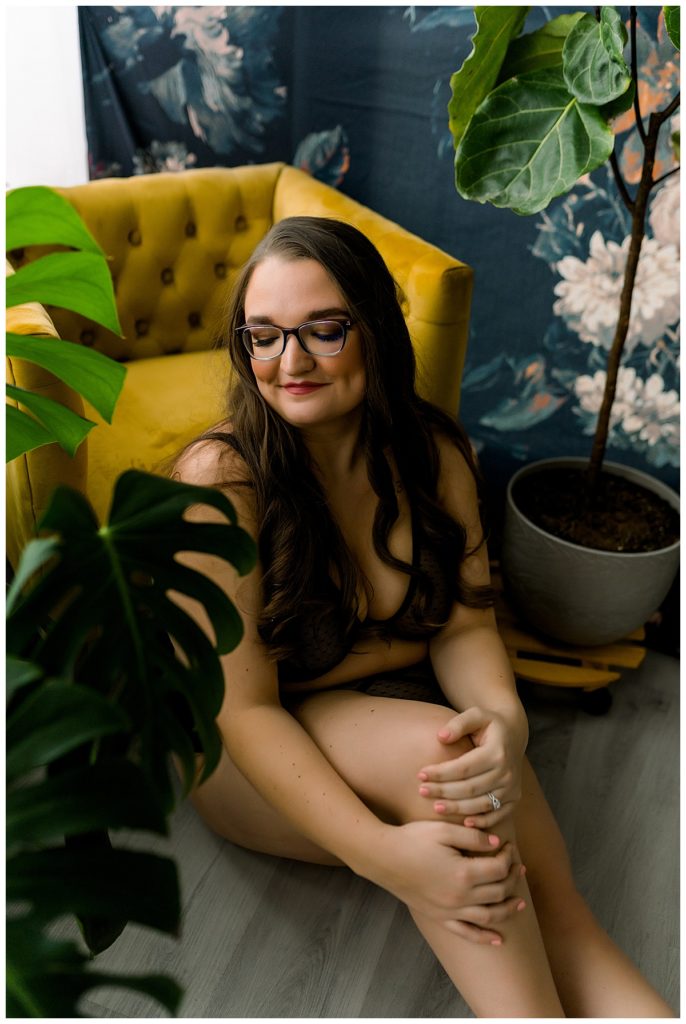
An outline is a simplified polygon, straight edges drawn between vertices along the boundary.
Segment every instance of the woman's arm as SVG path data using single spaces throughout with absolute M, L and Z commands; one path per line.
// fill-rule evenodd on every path
M 477 749 L 458 759 L 422 769 L 423 795 L 447 805 L 445 810 L 477 815 L 476 824 L 488 827 L 497 822 L 519 797 L 521 761 L 528 741 L 528 722 L 517 693 L 511 666 L 497 628 L 493 609 L 475 609 L 456 603 L 448 622 L 430 644 L 430 658 L 441 687 L 450 701 L 461 712 L 438 737 L 447 744 L 469 734 Z M 439 497 L 444 508 L 465 526 L 469 554 L 463 565 L 464 579 L 474 585 L 490 583 L 488 556 L 482 533 L 474 478 L 464 458 L 452 444 L 440 438 L 441 471 Z M 498 789 L 504 811 L 484 814 L 483 798 L 478 806 L 473 799 Z

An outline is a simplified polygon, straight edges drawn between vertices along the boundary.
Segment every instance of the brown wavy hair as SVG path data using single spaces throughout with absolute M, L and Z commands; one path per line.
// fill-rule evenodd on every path
M 417 394 L 415 354 L 400 305 L 400 293 L 379 252 L 363 233 L 345 222 L 327 218 L 300 216 L 283 219 L 271 228 L 243 268 L 229 298 L 220 345 L 227 348 L 236 374 L 227 400 L 231 432 L 209 431 L 196 440 L 218 440 L 238 452 L 246 464 L 248 485 L 254 489 L 260 559 L 264 572 L 264 603 L 258 623 L 259 634 L 276 660 L 295 655 L 299 643 L 298 620 L 304 615 L 331 614 L 333 601 L 346 635 L 358 626 L 358 598 L 360 573 L 327 506 L 326 498 L 298 429 L 285 422 L 264 400 L 257 386 L 249 356 L 235 330 L 245 322 L 244 298 L 255 267 L 271 255 L 288 260 L 315 260 L 323 266 L 343 296 L 350 318 L 359 328 L 366 375 L 366 388 L 359 445 L 365 456 L 369 480 L 379 500 L 373 527 L 373 544 L 381 561 L 415 578 L 416 600 L 420 618 L 431 597 L 432 583 L 422 570 L 391 555 L 387 537 L 400 512 L 388 452 L 392 455 L 422 537 L 448 557 L 447 566 L 454 566 L 455 600 L 475 608 L 492 605 L 491 588 L 471 586 L 461 578 L 460 566 L 467 553 L 465 528 L 439 506 L 437 492 L 440 466 L 436 432 L 452 440 L 481 484 L 467 434 L 455 420 Z M 331 578 L 336 578 L 336 598 L 332 598 Z M 246 480 L 222 482 L 245 485 Z M 436 628 L 443 623 L 425 623 Z

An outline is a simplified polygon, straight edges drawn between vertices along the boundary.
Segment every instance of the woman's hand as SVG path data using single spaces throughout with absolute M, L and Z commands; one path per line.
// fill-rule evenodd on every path
M 420 821 L 397 826 L 388 826 L 379 853 L 384 868 L 367 876 L 420 914 L 443 923 L 448 930 L 478 944 L 501 944 L 504 938 L 494 927 L 525 907 L 525 902 L 514 891 L 525 870 L 515 847 L 510 841 L 501 846 L 500 840 L 479 830 L 445 822 Z
M 521 770 L 526 738 L 518 735 L 516 731 L 499 712 L 472 707 L 452 718 L 437 734 L 440 741 L 448 745 L 466 736 L 474 743 L 474 749 L 453 759 L 422 768 L 418 774 L 421 784 L 419 788 L 420 795 L 433 801 L 434 812 L 452 817 L 461 816 L 468 827 L 491 828 L 510 815 L 521 795 Z M 501 806 L 497 810 L 489 794 L 493 794 Z

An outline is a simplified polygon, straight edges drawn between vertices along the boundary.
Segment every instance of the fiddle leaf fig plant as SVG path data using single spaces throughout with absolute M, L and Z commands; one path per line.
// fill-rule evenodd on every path
M 71 251 L 49 252 L 9 274 L 6 281 L 6 308 L 30 302 L 46 303 L 75 311 L 121 335 L 112 282 L 105 254 L 87 229 L 71 204 L 54 190 L 40 185 L 10 190 L 6 200 L 6 249 L 11 252 L 30 246 L 66 246 Z M 35 364 L 49 371 L 90 402 L 109 424 L 126 374 L 125 367 L 97 351 L 54 337 L 24 335 L 8 331 L 6 338 L 6 354 Z M 73 456 L 95 423 L 52 399 L 9 383 L 5 392 L 13 404 L 7 406 L 7 462 L 42 445 L 56 443 Z
M 90 970 L 90 960 L 74 944 L 49 937 L 49 925 L 65 913 L 75 914 L 92 955 L 113 942 L 129 921 L 176 935 L 179 929 L 180 903 L 176 867 L 168 857 L 114 846 L 109 832 L 126 828 L 164 835 L 177 796 L 169 756 L 177 757 L 186 793 L 196 778 L 196 752 L 203 754 L 202 779 L 215 769 L 222 747 L 215 721 L 223 698 L 223 674 L 218 654 L 232 650 L 242 637 L 242 620 L 227 595 L 203 575 L 181 564 L 175 556 L 182 551 L 206 552 L 228 561 L 243 575 L 255 564 L 255 544 L 237 524 L 232 504 L 216 489 L 195 487 L 131 469 L 117 480 L 108 521 L 100 526 L 86 498 L 67 488 L 57 488 L 39 527 L 51 535 L 33 540 L 25 549 L 7 598 L 8 700 L 7 729 L 7 967 L 8 1011 L 11 1016 L 75 1016 L 78 997 L 96 985 L 113 984 L 141 991 L 176 1013 L 183 992 L 173 980 L 158 976 L 118 976 Z M 215 634 L 215 643 L 169 595 L 171 591 L 191 597 L 205 608 Z M 198 523 L 184 519 L 185 510 L 202 502 L 222 512 L 225 523 Z
M 580 178 L 609 161 L 622 199 L 631 216 L 631 239 L 613 344 L 608 357 L 606 385 L 589 466 L 589 487 L 592 493 L 602 467 L 621 357 L 628 331 L 632 297 L 645 226 L 648 197 L 662 178 L 653 176 L 659 132 L 679 106 L 678 93 L 663 109 L 650 113 L 646 126 L 639 99 L 636 44 L 637 8 L 629 8 L 629 33 L 616 7 L 597 7 L 595 15 L 581 11 L 558 16 L 532 33 L 520 34 L 530 7 L 474 7 L 477 28 L 471 53 L 451 78 L 452 96 L 447 110 L 455 149 L 455 185 L 462 198 L 507 208 L 522 216 L 541 212 L 552 200 L 569 192 Z M 616 156 L 612 120 L 632 108 L 644 152 L 640 180 L 633 197 L 622 177 Z M 665 29 L 675 47 L 679 47 L 679 7 L 663 8 Z

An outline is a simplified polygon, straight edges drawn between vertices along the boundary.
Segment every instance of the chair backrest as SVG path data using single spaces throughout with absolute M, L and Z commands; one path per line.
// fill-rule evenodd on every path
M 404 310 L 418 359 L 420 391 L 447 411 L 456 412 L 467 338 L 472 282 L 471 268 L 340 192 L 283 163 L 231 168 L 212 168 L 97 181 L 57 190 L 71 202 L 109 258 L 123 338 L 71 312 L 48 307 L 46 332 L 96 349 L 128 365 L 127 377 L 112 425 L 98 424 L 72 460 L 53 444 L 16 458 L 8 467 L 7 552 L 13 565 L 41 516 L 57 483 L 66 483 L 86 493 L 100 517 L 105 515 L 114 479 L 129 465 L 157 471 L 185 442 L 222 417 L 228 380 L 226 362 L 210 351 L 220 333 L 225 299 L 241 267 L 273 223 L 287 216 L 306 214 L 337 217 L 355 225 L 378 247 L 405 295 Z M 55 379 L 22 360 L 9 359 L 8 374 L 19 386 L 48 392 L 96 421 L 99 415 Z M 34 333 L 37 308 L 20 307 L 10 312 L 15 333 Z M 15 268 L 46 250 L 10 253 Z

